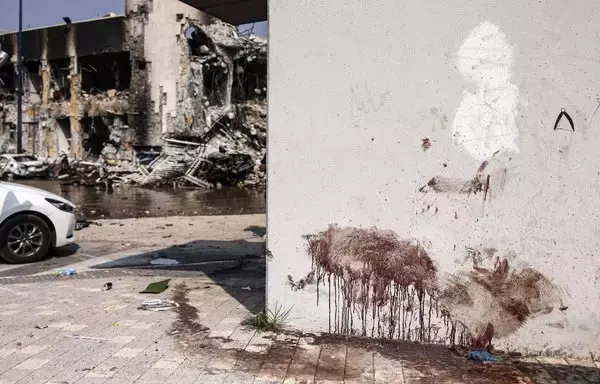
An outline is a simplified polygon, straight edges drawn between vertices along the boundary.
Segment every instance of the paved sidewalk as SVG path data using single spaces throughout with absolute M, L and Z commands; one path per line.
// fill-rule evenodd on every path
M 484 365 L 471 362 L 442 346 L 426 346 L 408 343 L 378 343 L 371 340 L 349 340 L 312 336 L 257 333 L 240 325 L 250 310 L 260 310 L 264 304 L 264 279 L 229 277 L 215 278 L 201 277 L 172 279 L 168 290 L 158 295 L 143 295 L 138 293 L 151 281 L 158 281 L 159 277 L 115 276 L 107 279 L 60 279 L 48 282 L 0 285 L 0 383 L 75 383 L 79 384 L 162 383 L 343 383 L 587 383 L 600 383 L 600 370 L 593 362 L 558 359 L 527 359 Z M 168 297 L 181 305 L 176 311 L 154 312 L 137 309 L 142 300 Z M 100 287 L 107 281 L 112 281 L 114 289 L 102 292 Z

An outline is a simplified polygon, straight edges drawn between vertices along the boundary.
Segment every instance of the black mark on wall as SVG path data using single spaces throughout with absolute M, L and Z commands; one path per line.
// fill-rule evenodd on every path
M 575 131 L 574 124 L 574 123 L 571 117 L 566 111 L 564 108 L 563 108 L 557 118 L 554 126 L 554 130 L 557 130 L 559 123 L 564 116 L 568 121 L 571 127 L 572 131 Z

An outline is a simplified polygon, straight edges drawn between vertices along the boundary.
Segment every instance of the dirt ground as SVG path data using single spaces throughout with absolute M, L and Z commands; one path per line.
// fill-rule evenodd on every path
M 86 242 L 113 242 L 128 243 L 142 247 L 167 247 L 192 242 L 199 239 L 224 241 L 235 240 L 243 240 L 251 242 L 258 242 L 263 241 L 262 237 L 266 232 L 266 218 L 264 214 L 256 214 L 252 215 L 220 216 L 170 217 L 143 218 L 110 220 L 94 220 L 89 227 L 76 233 L 77 241 Z

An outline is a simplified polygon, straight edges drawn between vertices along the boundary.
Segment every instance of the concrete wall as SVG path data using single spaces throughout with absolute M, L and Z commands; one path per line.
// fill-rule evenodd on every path
M 186 18 L 202 21 L 208 20 L 208 16 L 202 12 L 183 3 L 178 0 L 161 0 L 157 1 L 139 0 L 128 0 L 126 4 L 128 11 L 142 4 L 149 4 L 150 9 L 144 31 L 144 52 L 145 58 L 150 64 L 149 82 L 151 88 L 150 95 L 154 108 L 154 113 L 157 113 L 162 133 L 169 132 L 168 117 L 174 117 L 176 113 L 178 78 L 180 71 L 180 64 L 181 56 L 184 52 L 180 40 L 185 38 L 182 31 L 182 27 L 186 22 Z M 177 14 L 182 14 L 183 18 L 177 21 Z
M 502 349 L 587 356 L 600 353 L 600 153 L 600 73 L 600 11 L 595 0 L 560 1 L 507 0 L 500 2 L 477 0 L 380 2 L 370 7 L 364 2 L 270 1 L 268 244 L 268 305 L 292 308 L 292 324 L 305 329 L 425 341 L 455 342 L 477 346 L 493 345 Z M 554 128 L 562 108 L 573 119 L 574 132 L 565 116 Z

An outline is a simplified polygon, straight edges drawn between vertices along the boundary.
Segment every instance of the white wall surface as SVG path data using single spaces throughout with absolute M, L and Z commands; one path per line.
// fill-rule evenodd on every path
M 311 272 L 311 259 L 302 236 L 327 229 L 331 225 L 393 230 L 399 237 L 423 245 L 435 263 L 442 286 L 452 275 L 466 276 L 474 265 L 466 249 L 496 248 L 495 255 L 507 259 L 514 274 L 529 268 L 538 272 L 558 287 L 561 299 L 550 312 L 531 317 L 515 331 L 492 340 L 496 348 L 586 356 L 600 353 L 600 114 L 600 11 L 597 0 L 519 0 L 327 1 L 270 1 L 268 247 L 273 256 L 268 265 L 268 304 L 292 308 L 292 325 L 308 330 L 328 331 L 327 285 L 319 286 L 320 303 L 317 307 L 315 283 L 294 292 L 288 283 L 288 274 L 296 281 Z M 488 193 L 460 194 L 459 181 L 485 180 L 490 176 Z M 552 129 L 562 108 L 574 119 L 575 132 L 563 118 L 557 130 Z M 435 187 L 422 188 L 435 176 L 440 184 Z M 421 143 L 427 138 L 432 146 L 425 151 Z

